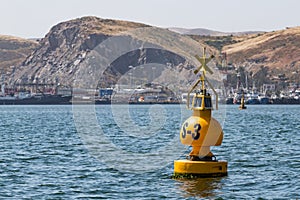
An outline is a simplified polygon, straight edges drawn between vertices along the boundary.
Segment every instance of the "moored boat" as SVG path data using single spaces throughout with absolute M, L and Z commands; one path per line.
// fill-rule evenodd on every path
M 41 95 L 34 95 L 23 98 L 19 98 L 18 96 L 8 96 L 0 97 L 0 105 L 43 105 L 62 104 L 70 104 L 72 96 L 55 95 L 49 94 L 45 94 Z

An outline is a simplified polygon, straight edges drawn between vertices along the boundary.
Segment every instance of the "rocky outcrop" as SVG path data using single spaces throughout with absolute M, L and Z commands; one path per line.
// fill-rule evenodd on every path
M 45 37 L 40 41 L 40 45 L 22 64 L 14 74 L 14 81 L 17 83 L 21 83 L 34 82 L 38 79 L 47 83 L 52 83 L 58 80 L 61 84 L 70 85 L 74 79 L 75 73 L 77 71 L 77 67 L 97 45 L 109 37 L 130 29 L 141 27 L 147 27 L 147 25 L 137 23 L 121 21 L 117 21 L 102 19 L 95 17 L 85 17 L 76 19 L 61 23 L 53 27 Z
M 95 83 L 100 82 L 101 87 L 107 87 L 117 83 L 120 78 L 125 75 L 132 69 L 138 66 L 145 65 L 153 63 L 170 66 L 183 76 L 181 83 L 183 84 L 195 79 L 192 74 L 193 65 L 186 60 L 184 54 L 195 59 L 194 55 L 202 51 L 201 45 L 197 42 L 188 37 L 184 37 L 165 29 L 161 29 L 138 23 L 116 20 L 102 19 L 95 17 L 83 17 L 58 24 L 52 28 L 46 36 L 40 41 L 40 45 L 22 64 L 14 74 L 12 81 L 17 84 L 42 82 L 45 83 L 58 83 L 67 86 L 92 88 L 96 87 Z M 162 82 L 168 79 L 163 71 L 153 72 L 151 65 L 147 70 L 142 71 L 141 74 L 150 79 L 155 75 L 160 77 Z M 168 81 L 179 81 L 180 78 L 173 78 Z M 209 48 L 207 52 L 212 52 Z M 151 29 L 146 31 L 143 29 Z

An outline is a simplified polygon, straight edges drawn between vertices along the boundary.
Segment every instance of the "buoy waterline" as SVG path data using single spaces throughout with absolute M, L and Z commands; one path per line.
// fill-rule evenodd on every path
M 218 107 L 218 95 L 210 83 L 206 78 L 206 71 L 213 73 L 206 64 L 215 56 L 206 57 L 204 47 L 203 57 L 196 56 L 197 60 L 201 63 L 200 67 L 193 72 L 197 74 L 200 70 L 202 73 L 199 78 L 189 91 L 187 98 L 187 108 L 193 110 L 193 114 L 183 124 L 180 131 L 180 139 L 182 144 L 193 147 L 186 160 L 174 160 L 174 177 L 210 177 L 227 176 L 227 161 L 219 161 L 210 150 L 210 146 L 220 146 L 223 139 L 223 131 L 219 122 L 211 116 L 213 107 L 212 102 L 211 95 L 207 92 L 205 84 L 207 83 L 216 96 L 216 110 Z M 195 93 L 192 100 L 191 107 L 190 106 L 190 95 L 193 91 Z M 200 90 L 196 90 L 200 82 Z

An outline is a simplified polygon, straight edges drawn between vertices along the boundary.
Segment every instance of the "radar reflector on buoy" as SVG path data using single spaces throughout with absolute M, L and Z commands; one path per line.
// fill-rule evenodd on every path
M 195 55 L 195 57 L 201 64 L 195 71 L 194 69 L 194 74 L 196 74 L 200 71 L 204 71 L 203 72 L 205 76 L 206 72 L 207 71 L 211 74 L 213 74 L 213 72 L 207 65 L 207 63 L 211 61 L 214 57 L 214 55 L 212 55 L 208 58 L 207 59 L 205 53 L 206 49 L 204 46 L 204 48 L 203 57 L 201 58 L 197 55 Z

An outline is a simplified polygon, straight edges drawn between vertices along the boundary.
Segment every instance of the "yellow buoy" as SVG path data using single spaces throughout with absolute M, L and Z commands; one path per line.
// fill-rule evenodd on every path
M 227 162 L 225 161 L 200 161 L 180 160 L 175 160 L 174 163 L 174 167 L 175 177 L 218 177 L 227 175 Z
M 241 104 L 239 107 L 240 110 L 247 109 L 247 106 L 246 108 L 245 104 L 244 91 L 242 91 Z
M 192 146 L 192 150 L 189 154 L 187 160 L 174 160 L 174 176 L 177 177 L 183 176 L 184 177 L 194 176 L 203 177 L 211 177 L 227 175 L 227 161 L 218 161 L 210 150 L 210 146 L 217 146 L 221 145 L 223 138 L 223 133 L 222 128 L 218 121 L 211 116 L 211 112 L 213 108 L 212 103 L 211 96 L 207 91 L 205 87 L 205 82 L 209 84 L 210 87 L 214 92 L 216 96 L 216 110 L 217 106 L 218 96 L 211 84 L 206 79 L 205 75 L 206 71 L 213 72 L 205 65 L 214 57 L 206 58 L 205 55 L 205 50 L 204 48 L 203 58 L 196 56 L 196 58 L 201 62 L 201 66 L 193 72 L 196 74 L 200 71 L 203 72 L 198 81 L 193 86 L 188 93 L 187 100 L 187 107 L 190 108 L 190 95 L 201 81 L 201 89 L 194 94 L 191 108 L 193 111 L 193 115 L 184 122 L 180 131 L 180 139 L 182 144 Z

